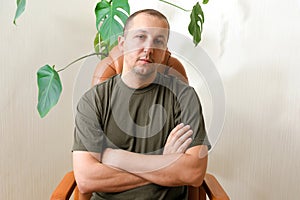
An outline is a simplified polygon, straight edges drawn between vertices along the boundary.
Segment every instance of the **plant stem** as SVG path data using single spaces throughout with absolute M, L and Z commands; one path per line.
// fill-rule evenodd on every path
M 73 64 L 85 58 L 96 55 L 99 55 L 107 57 L 107 54 L 103 53 L 99 53 L 101 52 L 97 53 L 94 53 L 83 56 L 75 60 L 66 66 L 61 69 L 57 70 L 57 72 L 60 72 L 66 69 Z
M 186 12 L 188 12 L 192 10 L 188 10 L 183 8 L 179 6 L 164 0 L 158 0 L 160 1 L 173 6 L 182 10 Z

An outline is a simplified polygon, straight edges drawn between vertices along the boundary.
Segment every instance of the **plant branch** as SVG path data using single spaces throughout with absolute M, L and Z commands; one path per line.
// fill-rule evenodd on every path
M 179 6 L 164 0 L 158 0 L 160 1 L 173 6 L 182 10 L 186 12 L 190 12 L 192 10 L 188 10 L 183 8 Z
M 104 53 L 98 52 L 100 53 L 94 53 L 83 56 L 77 59 L 70 63 L 66 66 L 61 69 L 57 70 L 57 72 L 60 72 L 66 69 L 73 64 L 83 59 L 91 56 L 98 55 L 107 57 L 108 55 Z

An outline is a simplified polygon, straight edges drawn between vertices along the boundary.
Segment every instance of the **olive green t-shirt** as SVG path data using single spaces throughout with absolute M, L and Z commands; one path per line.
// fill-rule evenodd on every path
M 210 145 L 206 133 L 200 102 L 194 89 L 175 78 L 158 73 L 154 82 L 145 88 L 139 89 L 133 89 L 128 87 L 122 80 L 119 74 L 100 84 L 95 86 L 85 93 L 78 103 L 75 124 L 73 151 L 87 151 L 101 153 L 106 148 L 117 148 L 137 153 L 148 154 L 162 154 L 164 146 L 169 134 L 174 127 L 180 123 L 189 124 L 193 131 L 192 142 L 190 147 L 198 145 L 207 145 L 210 149 Z M 150 184 L 126 191 L 115 193 L 94 192 L 93 199 L 119 199 L 123 200 L 144 199 L 187 199 L 187 186 L 173 187 L 165 187 L 154 184 Z

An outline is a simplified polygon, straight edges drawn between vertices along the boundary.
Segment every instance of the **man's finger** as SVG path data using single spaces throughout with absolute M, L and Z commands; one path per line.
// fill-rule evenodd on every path
M 177 150 L 182 144 L 186 142 L 186 140 L 187 140 L 192 136 L 193 132 L 192 130 L 188 130 L 188 131 L 184 133 L 181 137 L 177 139 L 174 145 L 174 146 Z
M 177 125 L 170 133 L 167 139 L 166 143 L 169 144 L 173 145 L 176 141 L 176 136 L 177 132 L 183 128 L 185 126 L 183 125 L 185 124 L 181 123 Z
M 170 133 L 170 135 L 174 135 L 177 131 L 184 127 L 184 124 L 182 123 L 178 124 Z
M 192 138 L 187 138 L 189 139 L 185 140 L 185 142 L 178 148 L 177 153 L 184 153 L 187 149 L 191 143 L 192 142 Z
M 190 126 L 189 125 L 185 125 L 185 126 L 178 130 L 174 135 L 174 136 L 176 139 L 177 140 L 181 137 L 188 131 L 190 130 Z

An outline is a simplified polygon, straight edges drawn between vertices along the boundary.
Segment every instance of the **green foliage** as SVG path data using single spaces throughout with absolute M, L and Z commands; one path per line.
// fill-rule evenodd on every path
M 96 20 L 96 26 L 98 31 L 101 36 L 100 40 L 101 38 L 100 45 L 102 41 L 103 41 L 105 45 L 107 45 L 109 50 L 110 49 L 117 44 L 117 40 L 118 36 L 122 34 L 123 31 L 123 27 L 130 13 L 130 7 L 128 3 L 128 0 L 116 0 L 112 1 L 100 0 L 100 1 L 96 6 L 95 10 Z
M 17 0 L 17 8 L 14 19 L 13 23 L 16 25 L 16 19 L 24 12 L 26 4 L 26 0 Z
M 197 46 L 201 40 L 202 27 L 204 22 L 204 15 L 201 7 L 198 1 L 194 6 L 190 15 L 190 18 L 191 20 L 188 27 L 189 32 L 193 37 L 193 43 Z M 160 1 L 182 10 L 186 12 L 190 12 L 192 10 L 188 10 L 183 8 L 168 1 L 162 0 L 158 0 Z M 203 4 L 207 4 L 209 1 L 210 0 L 203 0 L 202 2 Z M 200 26 L 199 26 L 198 22 L 200 22 Z
M 56 105 L 62 91 L 62 86 L 58 72 L 59 72 L 67 68 L 74 63 L 89 56 L 97 55 L 102 59 L 107 56 L 109 51 L 116 45 L 118 36 L 122 34 L 124 25 L 130 13 L 130 8 L 128 0 L 99 0 L 95 8 L 97 33 L 94 40 L 94 45 L 95 53 L 79 58 L 60 70 L 56 71 L 53 67 L 46 65 L 40 68 L 37 73 L 37 79 L 39 91 L 38 96 L 38 103 L 37 108 L 41 117 L 43 117 L 49 112 L 52 107 Z M 204 19 L 204 15 L 199 2 L 194 5 L 192 11 L 183 8 L 165 0 L 158 0 L 160 1 L 187 12 L 191 11 L 190 18 L 191 20 L 188 27 L 188 31 L 193 37 L 193 41 L 196 47 L 201 40 L 201 36 Z M 24 12 L 26 4 L 26 0 L 17 0 L 17 7 L 13 23 L 15 24 L 18 17 Z M 207 4 L 210 0 L 203 0 L 202 3 Z
M 193 37 L 193 41 L 196 47 L 198 45 L 201 40 L 202 26 L 203 28 L 204 18 L 204 14 L 200 5 L 198 1 L 193 7 L 192 11 L 190 15 L 190 19 L 191 19 L 190 23 L 188 27 L 189 32 Z M 200 22 L 200 25 L 197 23 Z
M 100 34 L 99 33 L 98 31 L 94 39 L 94 50 L 95 52 L 100 54 L 100 59 L 102 60 L 103 59 L 109 54 L 109 51 L 115 46 L 109 46 L 108 42 L 107 41 L 103 41 L 103 40 Z M 103 53 L 101 54 L 99 53 Z
M 97 32 L 95 37 L 94 40 L 94 51 L 97 52 L 101 52 L 102 51 L 102 47 L 103 45 L 101 43 L 101 37 L 99 33 L 100 32 Z
M 37 75 L 37 80 L 39 92 L 38 90 L 38 103 L 37 108 L 39 113 L 42 118 L 48 113 L 53 106 L 57 104 L 59 98 L 62 91 L 62 87 L 60 79 L 58 74 L 56 70 L 55 72 L 54 66 L 50 67 L 49 65 L 45 65 L 38 70 Z

